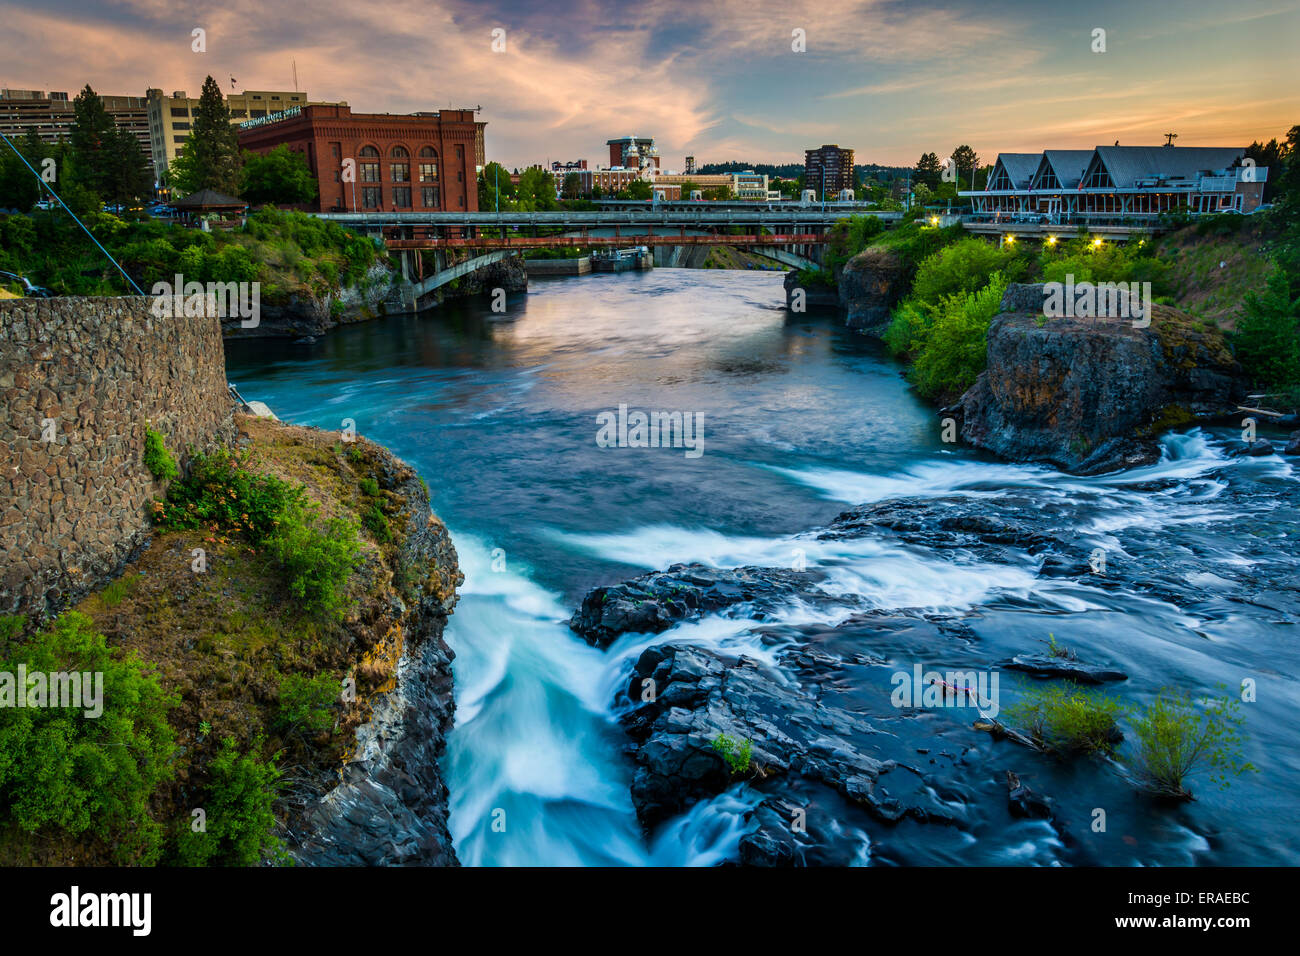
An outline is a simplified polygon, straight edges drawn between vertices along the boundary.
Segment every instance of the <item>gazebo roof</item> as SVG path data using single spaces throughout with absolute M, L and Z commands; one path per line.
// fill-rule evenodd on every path
M 214 190 L 205 188 L 171 203 L 174 208 L 185 210 L 205 210 L 242 209 L 248 206 L 246 201 L 220 193 Z

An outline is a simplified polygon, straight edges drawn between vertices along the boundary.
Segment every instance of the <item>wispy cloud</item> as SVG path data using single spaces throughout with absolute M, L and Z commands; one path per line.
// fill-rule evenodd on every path
M 985 153 L 1066 138 L 1156 137 L 1170 122 L 1179 122 L 1180 141 L 1236 142 L 1271 124 L 1277 135 L 1300 116 L 1300 100 L 1288 65 L 1300 18 L 1273 3 L 1188 0 L 1178 16 L 1158 15 L 1132 3 L 1097 11 L 1114 36 L 1112 52 L 1097 58 L 1088 52 L 1089 29 L 1078 17 L 1011 0 L 996 9 L 976 0 L 824 0 L 812 4 L 771 0 L 643 0 L 633 5 L 581 0 L 373 0 L 315 0 L 309 5 L 278 0 L 227 0 L 216 7 L 193 0 L 107 0 L 92 8 L 80 0 L 0 0 L 0 85 L 74 91 L 88 82 L 103 93 L 141 93 L 150 86 L 196 92 L 205 74 L 246 88 L 288 88 L 295 61 L 301 85 L 314 100 L 347 100 L 356 111 L 394 112 L 482 105 L 490 155 L 514 166 L 559 157 L 600 160 L 606 138 L 632 133 L 655 136 L 667 161 L 692 151 L 700 160 L 799 161 L 805 147 L 833 141 L 856 147 L 861 161 L 913 162 L 922 150 L 943 151 L 964 140 Z M 191 29 L 207 30 L 207 53 L 191 53 Z M 506 30 L 506 53 L 492 52 L 492 29 Z M 1226 42 L 1212 30 L 1215 23 L 1232 23 Z M 807 50 L 791 49 L 798 30 Z

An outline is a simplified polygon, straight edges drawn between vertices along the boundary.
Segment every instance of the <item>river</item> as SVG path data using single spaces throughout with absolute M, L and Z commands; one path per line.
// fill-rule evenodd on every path
M 1245 755 L 1257 768 L 1223 791 L 1202 783 L 1194 803 L 1159 808 L 1136 797 L 1116 767 L 1101 763 L 1034 763 L 1035 788 L 1053 796 L 1074 838 L 1044 824 L 976 814 L 963 827 L 875 826 L 857 817 L 842 824 L 857 863 L 1298 864 L 1292 826 L 1300 775 L 1294 728 L 1300 697 L 1297 584 L 1300 492 L 1296 469 L 1281 458 L 1229 459 L 1220 448 L 1228 432 L 1194 430 L 1165 438 L 1166 460 L 1135 472 L 1081 480 L 1040 466 L 1005 464 L 941 441 L 934 413 L 908 390 L 895 362 L 832 315 L 787 313 L 780 273 L 660 269 L 537 282 L 496 315 L 485 298 L 336 330 L 313 344 L 256 339 L 227 342 L 228 379 L 287 421 L 339 430 L 345 422 L 413 464 L 428 481 L 434 509 L 450 528 L 467 579 L 446 636 L 455 653 L 457 713 L 444 764 L 456 850 L 465 865 L 708 865 L 732 859 L 757 796 L 743 785 L 693 808 L 643 840 L 628 791 L 633 768 L 611 703 L 641 648 L 670 638 L 747 654 L 779 669 L 771 644 L 734 615 L 708 618 L 654 637 L 629 636 L 604 653 L 576 638 L 566 623 L 588 589 L 681 562 L 789 567 L 795 560 L 828 571 L 828 593 L 849 594 L 872 609 L 916 608 L 959 615 L 978 640 L 981 667 L 1053 638 L 1130 675 L 1114 692 L 1136 706 L 1167 685 L 1198 691 L 1254 680 L 1258 699 L 1248 704 Z M 868 535 L 838 542 L 808 536 L 852 505 L 904 497 L 951 501 L 990 511 L 1010 506 L 1078 542 L 1081 555 L 1101 547 L 1144 586 L 1106 588 L 1076 577 L 1042 576 L 1030 555 L 993 560 L 984 552 L 952 553 Z M 694 414 L 702 423 L 702 450 L 600 446 L 596 416 L 620 407 Z M 836 623 L 835 609 L 800 606 L 772 624 Z M 913 662 L 885 649 L 891 663 L 847 699 Z M 1096 807 L 1109 811 L 1108 831 L 1088 836 Z

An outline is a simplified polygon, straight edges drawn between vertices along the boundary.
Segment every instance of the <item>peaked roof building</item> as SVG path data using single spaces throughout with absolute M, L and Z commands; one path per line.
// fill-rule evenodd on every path
M 971 199 L 975 218 L 1086 224 L 1092 222 L 1143 221 L 1174 212 L 1203 215 L 1225 212 L 1248 213 L 1259 207 L 1268 170 L 1246 159 L 1242 148 L 1168 146 L 1098 146 L 1091 150 L 1046 150 L 1040 153 L 1003 153 L 998 156 L 984 190 L 959 191 L 961 197 Z

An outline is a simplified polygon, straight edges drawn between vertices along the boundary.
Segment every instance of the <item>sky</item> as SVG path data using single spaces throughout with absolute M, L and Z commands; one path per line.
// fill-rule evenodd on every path
M 1134 0 L 1069 3 L 1058 0 L 822 0 L 809 4 L 776 0 L 533 0 L 224 0 L 217 4 L 178 0 L 0 0 L 0 87 L 75 92 L 88 83 L 100 93 L 141 95 L 150 86 L 197 96 L 205 74 L 216 76 L 225 89 L 292 89 L 295 61 L 299 86 L 314 100 L 346 100 L 357 113 L 481 107 L 489 157 L 512 168 L 556 159 L 608 163 L 607 139 L 629 135 L 655 137 L 665 169 L 680 169 L 687 154 L 700 162 L 803 162 L 803 150 L 829 142 L 856 149 L 856 162 L 912 166 L 923 151 L 947 157 L 958 144 L 969 144 L 988 162 L 999 152 L 1163 143 L 1166 132 L 1177 132 L 1179 145 L 1237 146 L 1278 137 L 1300 121 L 1300 2 L 1291 0 Z M 193 51 L 195 28 L 205 30 L 206 51 Z

